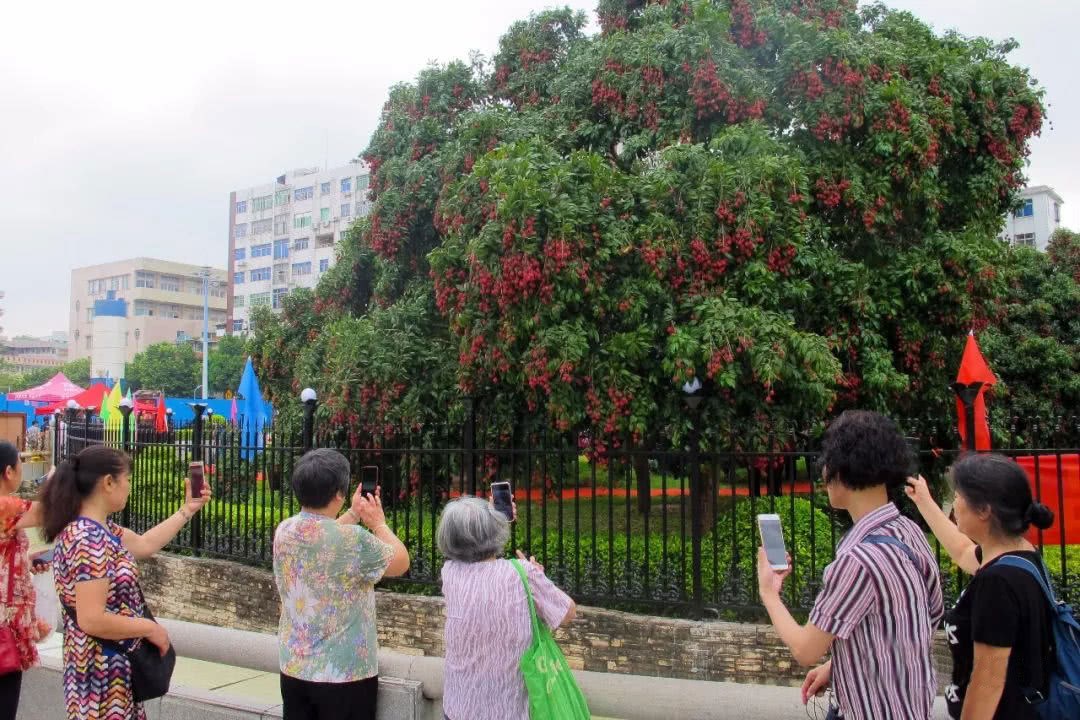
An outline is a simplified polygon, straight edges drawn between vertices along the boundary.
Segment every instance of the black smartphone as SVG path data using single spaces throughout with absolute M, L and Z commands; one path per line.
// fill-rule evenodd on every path
M 504 481 L 491 483 L 491 489 L 494 508 L 501 513 L 510 521 L 514 521 L 512 504 L 513 500 L 511 486 L 509 482 Z
M 370 465 L 361 467 L 361 491 L 363 495 L 374 495 L 379 485 L 379 466 Z
M 204 483 L 204 463 L 201 461 L 192 461 L 189 466 L 189 476 L 191 493 L 192 499 L 201 497 Z
M 31 560 L 32 566 L 41 566 L 52 562 L 54 554 L 54 548 L 50 548 L 42 554 L 34 556 Z

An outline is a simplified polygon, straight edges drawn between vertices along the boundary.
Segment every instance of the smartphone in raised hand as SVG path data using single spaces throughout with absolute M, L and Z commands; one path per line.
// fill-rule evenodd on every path
M 192 499 L 201 497 L 204 484 L 204 463 L 201 461 L 192 461 L 189 466 L 189 476 L 191 493 Z
M 505 481 L 491 483 L 491 488 L 493 504 L 496 510 L 504 515 L 511 523 L 514 519 L 513 514 L 513 502 L 512 489 L 510 483 Z
M 780 516 L 776 514 L 758 514 L 757 520 L 763 547 L 765 548 L 767 558 L 771 567 L 775 570 L 780 571 L 788 569 L 787 551 L 785 546 Z
M 370 465 L 361 467 L 361 491 L 364 496 L 375 494 L 379 486 L 379 467 L 375 465 Z

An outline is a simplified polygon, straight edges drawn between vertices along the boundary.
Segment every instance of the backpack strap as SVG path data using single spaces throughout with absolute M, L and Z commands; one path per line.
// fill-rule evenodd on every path
M 892 536 L 877 534 L 872 534 L 864 537 L 862 542 L 870 544 L 881 545 L 888 545 L 901 549 L 916 566 L 922 568 L 914 552 L 902 541 Z
M 1014 555 L 1004 555 L 999 557 L 996 564 L 1024 570 L 1036 579 L 1042 589 L 1045 596 L 1053 609 L 1057 607 L 1057 602 L 1052 588 L 1047 579 L 1031 561 Z

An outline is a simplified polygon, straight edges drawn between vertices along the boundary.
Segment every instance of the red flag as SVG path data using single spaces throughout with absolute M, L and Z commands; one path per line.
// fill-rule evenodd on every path
M 167 419 L 167 414 L 164 395 L 162 393 L 159 397 L 156 409 L 155 426 L 155 431 L 162 433 L 168 432 Z
M 985 392 L 987 388 L 996 384 L 996 379 L 979 348 L 973 333 L 969 333 L 957 377 L 957 382 L 966 385 L 978 382 L 984 383 L 974 402 L 975 426 L 975 449 L 980 450 L 991 450 L 990 432 L 986 417 Z M 958 397 L 957 406 L 959 425 L 959 432 L 964 447 L 967 447 L 967 426 L 964 405 Z

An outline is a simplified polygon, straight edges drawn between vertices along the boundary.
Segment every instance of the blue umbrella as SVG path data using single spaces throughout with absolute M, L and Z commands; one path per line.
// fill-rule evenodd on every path
M 263 448 L 265 442 L 263 429 L 268 419 L 266 408 L 250 355 L 244 369 L 238 390 L 240 400 L 237 407 L 239 415 L 239 423 L 241 430 L 254 433 L 255 439 L 255 447 L 248 447 L 243 450 L 242 455 L 245 459 L 249 459 L 255 454 L 256 450 Z

